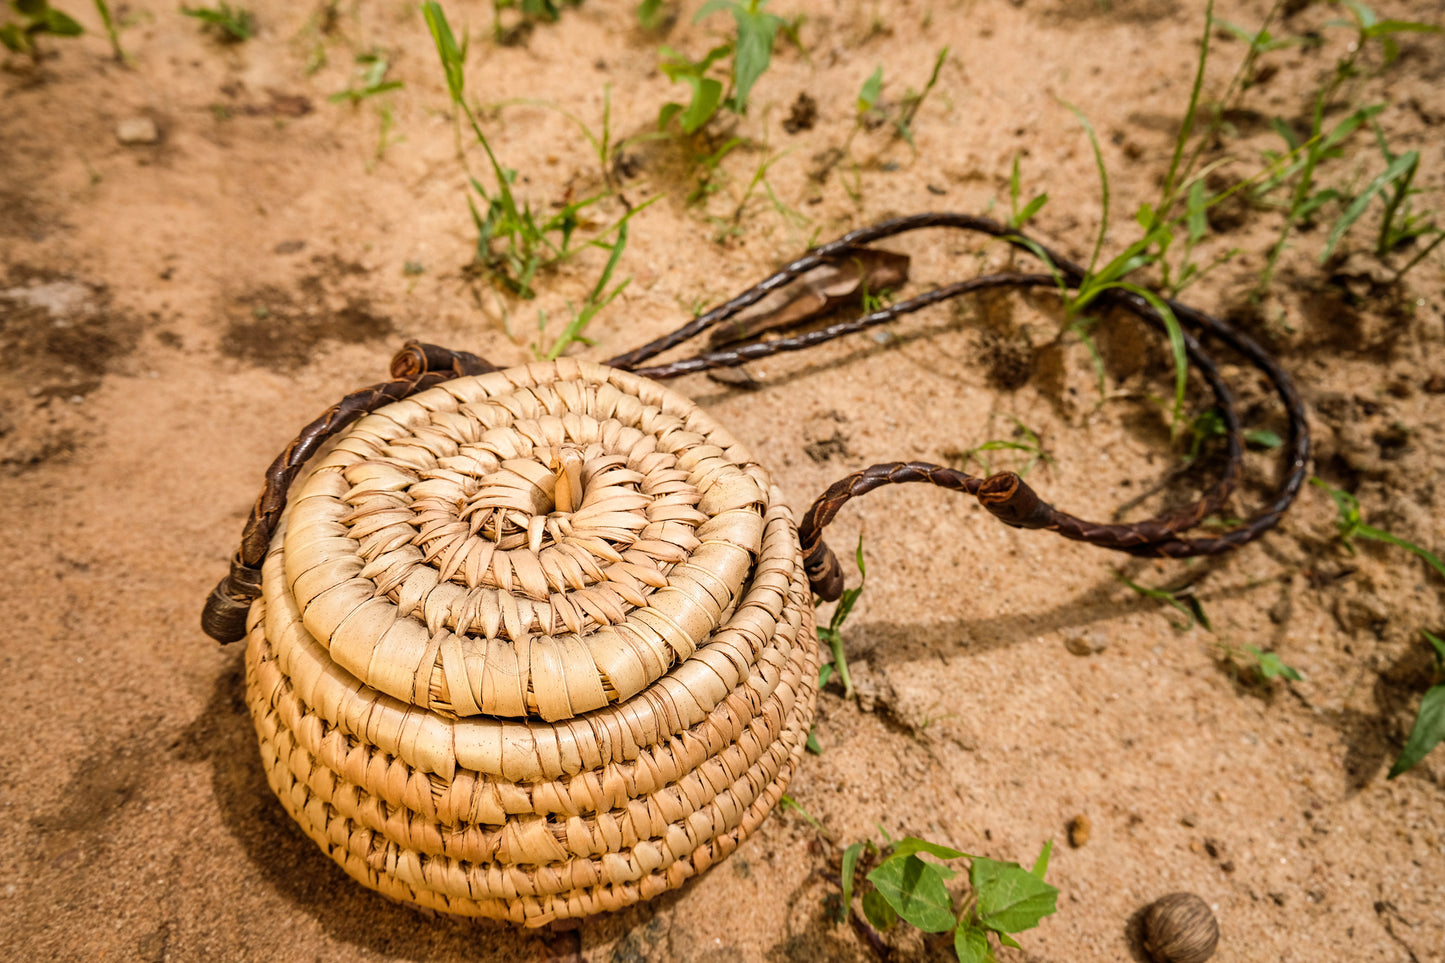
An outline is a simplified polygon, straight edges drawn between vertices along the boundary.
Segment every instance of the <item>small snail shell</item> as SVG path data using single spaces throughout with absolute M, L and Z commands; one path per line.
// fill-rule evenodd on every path
M 1148 907 L 1144 919 L 1144 949 L 1158 963 L 1203 963 L 1214 954 L 1219 938 L 1219 926 L 1207 903 L 1200 897 L 1191 893 L 1177 892 L 1162 897 Z

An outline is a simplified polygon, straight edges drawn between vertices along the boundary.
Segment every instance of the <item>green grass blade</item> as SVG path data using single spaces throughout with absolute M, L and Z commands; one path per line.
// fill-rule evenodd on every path
M 1370 202 L 1393 182 L 1402 177 L 1412 177 L 1420 159 L 1418 152 L 1412 150 L 1398 156 L 1389 164 L 1385 171 L 1375 177 L 1347 208 L 1331 229 L 1326 245 L 1319 258 L 1321 263 L 1328 262 L 1338 243 L 1369 206 Z
M 1403 750 L 1389 772 L 1387 778 L 1394 779 L 1417 764 L 1445 738 L 1445 684 L 1438 684 L 1427 690 L 1422 699 L 1414 725 Z

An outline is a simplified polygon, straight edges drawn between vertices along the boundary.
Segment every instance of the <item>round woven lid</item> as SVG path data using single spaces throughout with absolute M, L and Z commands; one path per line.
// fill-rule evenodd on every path
M 360 420 L 294 494 L 284 541 L 286 579 L 307 630 L 342 668 L 379 691 L 421 707 L 459 716 L 488 715 L 562 720 L 636 695 L 694 652 L 726 619 L 761 547 L 768 477 L 741 446 L 691 402 L 647 380 L 587 363 L 559 361 L 448 383 Z
M 262 591 L 248 619 L 247 689 L 269 783 L 300 827 L 355 879 L 394 898 L 441 911 L 535 925 L 624 907 L 677 886 L 731 852 L 776 804 L 798 762 L 810 727 L 818 674 L 811 601 L 791 514 L 752 456 L 690 401 L 642 378 L 590 363 L 563 360 L 451 381 L 364 417 L 343 434 L 295 489 L 263 567 Z

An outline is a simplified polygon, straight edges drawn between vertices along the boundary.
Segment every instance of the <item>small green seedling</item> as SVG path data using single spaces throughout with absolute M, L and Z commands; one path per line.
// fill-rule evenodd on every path
M 1254 670 L 1262 680 L 1268 681 L 1278 678 L 1282 678 L 1293 681 L 1303 681 L 1303 676 L 1299 671 L 1285 663 L 1278 654 L 1272 651 L 1262 650 L 1255 646 L 1246 644 L 1242 650 L 1251 657 L 1254 663 Z
M 1402 753 L 1390 771 L 1389 778 L 1393 778 L 1411 768 L 1445 737 L 1445 668 L 1445 642 L 1429 632 L 1423 632 L 1436 651 L 1436 682 L 1422 698 L 1416 721 Z M 1349 493 L 1333 487 L 1317 477 L 1310 482 L 1326 491 L 1335 503 L 1339 513 L 1337 525 L 1342 543 L 1353 553 L 1353 538 L 1382 542 L 1406 549 L 1423 560 L 1445 579 L 1445 566 L 1435 554 L 1412 542 L 1365 523 L 1362 518 L 1358 499 Z
M 1010 416 L 1015 425 L 1014 439 L 997 439 L 986 441 L 979 445 L 961 452 L 957 456 L 965 466 L 970 459 L 977 460 L 985 474 L 992 474 L 993 470 L 988 460 L 979 456 L 979 452 L 1000 451 L 1017 451 L 1025 453 L 1029 458 L 1014 471 L 1023 478 L 1040 461 L 1050 464 L 1054 463 L 1053 457 L 1042 448 L 1039 436 L 1015 416 Z
M 579 343 L 590 345 L 595 343 L 583 333 L 595 315 L 615 300 L 630 283 L 631 278 L 624 279 L 609 291 L 607 287 L 627 243 L 628 225 L 624 222 L 619 228 L 616 241 L 609 245 L 600 241 L 591 242 L 609 252 L 609 257 L 596 283 L 584 301 L 580 309 L 574 309 L 569 301 L 568 306 L 573 315 L 562 332 L 556 336 L 550 347 L 543 351 L 540 346 L 540 339 L 546 328 L 546 312 L 540 312 L 538 325 L 539 341 L 532 347 L 539 360 L 551 361 L 561 356 L 572 344 Z
M 1224 438 L 1227 432 L 1224 420 L 1218 409 L 1211 407 L 1201 412 L 1192 419 L 1189 426 L 1189 448 L 1183 459 L 1186 464 L 1193 463 L 1203 452 L 1206 445 L 1213 440 Z M 1266 429 L 1253 429 L 1243 433 L 1243 441 L 1252 449 L 1273 450 L 1282 446 L 1283 441 L 1276 432 Z
M 1020 208 L 1019 203 L 1022 197 L 1020 169 L 1020 154 L 1014 154 L 1009 182 L 1010 216 L 1007 223 L 1011 229 L 1022 229 L 1041 210 L 1048 200 L 1047 191 L 1036 195 Z
M 841 629 L 863 591 L 866 575 L 861 534 L 855 552 L 855 560 L 860 576 L 858 586 L 843 591 L 831 616 L 828 627 L 818 626 L 816 630 L 819 641 L 827 645 L 832 656 L 820 665 L 819 688 L 823 688 L 835 672 L 844 686 L 844 699 L 852 699 L 855 693 L 844 650 Z
M 825 826 L 793 798 L 784 793 L 779 800 L 779 808 L 785 811 L 790 809 L 797 812 L 803 820 L 809 824 L 818 834 L 826 838 L 831 836 Z
M 884 83 L 883 68 L 879 65 L 861 87 L 857 100 L 855 130 L 861 127 L 873 128 L 887 122 L 893 127 L 893 137 L 903 140 L 916 151 L 912 126 L 914 118 L 929 94 L 937 84 L 941 70 L 948 56 L 949 48 L 944 46 L 936 55 L 931 73 L 922 90 L 916 91 L 910 87 L 896 104 L 884 104 L 881 99 Z
M 253 38 L 257 32 L 253 14 L 248 10 L 239 6 L 233 7 L 223 0 L 214 7 L 181 7 L 180 11 L 183 15 L 199 20 L 214 32 L 223 43 L 238 43 Z
M 1321 264 L 1329 260 L 1339 242 L 1377 197 L 1383 200 L 1385 207 L 1374 248 L 1375 255 L 1382 259 L 1397 249 L 1426 237 L 1434 236 L 1435 240 L 1426 246 L 1404 267 L 1396 273 L 1396 280 L 1426 256 L 1445 239 L 1445 228 L 1438 226 L 1431 211 L 1417 213 L 1412 210 L 1411 198 L 1424 192 L 1412 186 L 1421 159 L 1418 151 L 1411 150 L 1401 154 L 1394 153 L 1387 144 L 1382 127 L 1372 119 L 1371 124 L 1375 134 L 1377 146 L 1386 164 L 1385 169 L 1370 181 L 1364 190 L 1354 198 L 1331 229 L 1326 246 L 1320 257 Z
M 1212 626 L 1200 601 L 1194 593 L 1192 585 L 1179 588 L 1150 588 L 1137 584 L 1121 572 L 1115 571 L 1115 576 L 1127 587 L 1143 597 L 1161 600 L 1184 615 L 1185 622 L 1170 620 L 1172 626 L 1179 631 L 1188 631 L 1198 624 L 1207 631 L 1213 632 Z
M 122 47 L 119 35 L 120 25 L 115 21 L 107 0 L 94 0 L 95 6 L 112 48 L 113 54 L 116 61 L 125 64 L 131 64 L 130 59 Z
M 404 82 L 385 79 L 390 67 L 389 59 L 385 52 L 378 50 L 372 50 L 356 56 L 357 81 L 352 87 L 331 95 L 328 100 L 333 103 L 348 102 L 355 105 L 368 98 L 403 88 Z
M 1352 494 L 1333 487 L 1318 477 L 1313 477 L 1310 482 L 1327 492 L 1335 503 L 1339 514 L 1337 525 L 1341 541 L 1350 553 L 1354 553 L 1353 539 L 1383 542 L 1403 548 L 1413 553 L 1430 565 L 1441 577 L 1445 579 L 1445 564 L 1432 552 L 1412 542 L 1365 523 L 1362 518 L 1358 499 Z
M 1426 630 L 1424 635 L 1434 648 L 1435 670 L 1435 682 L 1423 695 L 1414 725 L 1403 750 L 1390 770 L 1387 778 L 1393 779 L 1412 768 L 1434 748 L 1445 739 L 1445 641 Z
M 35 41 L 39 36 L 71 37 L 80 36 L 83 32 L 81 25 L 67 14 L 50 6 L 47 0 L 10 0 L 10 7 L 20 19 L 0 26 L 0 43 L 12 52 L 27 55 L 38 62 L 41 53 Z
M 639 25 L 643 30 L 653 32 L 661 31 L 675 14 L 670 10 L 667 0 L 641 0 L 635 8 L 636 17 Z
M 690 136 L 705 127 L 723 108 L 740 116 L 745 114 L 752 88 L 770 64 L 773 46 L 784 19 L 763 10 L 767 0 L 750 0 L 745 4 L 736 0 L 711 0 L 701 8 L 694 22 L 699 22 L 714 13 L 724 11 L 731 13 L 736 25 L 735 38 L 712 48 L 702 59 L 695 61 L 684 54 L 667 46 L 662 47 L 660 69 L 673 81 L 685 84 L 690 90 L 689 103 L 668 102 L 659 110 L 657 126 L 659 131 L 667 131 L 675 120 L 681 135 Z M 708 75 L 714 65 L 731 57 L 728 89 L 719 80 Z
M 1431 24 L 1380 18 L 1367 6 L 1358 0 L 1343 0 L 1342 5 L 1349 13 L 1350 20 L 1332 20 L 1327 26 L 1339 26 L 1354 30 L 1355 38 L 1315 98 L 1309 137 L 1302 145 L 1285 122 L 1277 119 L 1274 128 L 1301 157 L 1275 183 L 1292 182 L 1285 218 L 1256 287 L 1256 294 L 1262 293 L 1272 281 L 1279 259 L 1296 227 L 1311 222 L 1313 217 L 1325 204 L 1343 199 L 1340 191 L 1330 188 L 1315 190 L 1316 171 L 1322 161 L 1343 156 L 1341 145 L 1347 137 L 1385 107 L 1382 103 L 1357 109 L 1327 132 L 1324 125 L 1326 115 L 1342 85 L 1361 74 L 1360 59 L 1377 46 L 1381 52 L 1384 69 L 1398 60 L 1399 50 L 1395 35 L 1403 33 L 1439 33 L 1443 28 Z M 1392 175 L 1374 190 L 1382 190 L 1392 181 L 1403 177 L 1407 162 L 1392 162 L 1385 173 Z M 1349 225 L 1340 228 L 1337 221 L 1338 234 L 1342 235 Z
M 563 8 L 580 6 L 581 0 L 492 0 L 493 24 L 492 31 L 494 41 L 500 45 L 511 46 L 521 43 L 537 23 L 553 23 L 559 20 Z M 521 19 L 504 27 L 502 15 L 504 10 L 515 10 Z
M 492 171 L 494 187 L 489 190 L 476 176 L 469 179 L 474 192 L 485 204 L 484 212 L 469 195 L 468 204 L 478 236 L 473 264 L 478 271 L 515 296 L 525 299 L 536 297 L 533 282 L 539 271 L 562 262 L 587 246 L 611 247 L 598 243 L 618 230 L 652 201 L 632 207 L 624 215 L 583 242 L 574 244 L 574 236 L 583 224 L 583 211 L 608 196 L 607 190 L 578 200 L 569 200 L 553 215 L 541 221 L 527 202 L 519 206 L 512 188 L 519 172 L 501 165 L 466 99 L 464 67 L 468 42 L 458 44 L 440 4 L 432 0 L 423 4 L 423 13 L 447 78 L 449 94 L 457 114 L 458 124 L 465 118 Z
M 951 933 L 959 963 L 996 963 L 995 950 L 990 936 L 1006 947 L 1022 948 L 1012 935 L 1036 927 L 1045 916 L 1054 914 L 1059 890 L 1044 881 L 1053 842 L 1046 843 L 1031 871 L 1011 862 L 1001 862 L 959 851 L 913 836 L 879 847 L 870 840 L 850 845 L 844 851 L 841 876 L 842 892 L 840 922 L 851 913 L 858 864 L 865 854 L 882 859 L 865 877 L 865 885 L 858 887 L 863 916 L 877 930 L 891 929 L 900 918 L 925 933 Z M 957 875 L 952 868 L 923 858 L 924 854 L 943 860 L 970 859 L 970 890 L 955 911 L 953 899 L 945 884 Z

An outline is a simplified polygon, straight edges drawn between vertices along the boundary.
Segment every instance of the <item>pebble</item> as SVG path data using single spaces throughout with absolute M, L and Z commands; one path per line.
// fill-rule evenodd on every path
M 159 132 L 154 122 L 146 117 L 135 117 L 120 121 L 116 128 L 116 136 L 120 143 L 127 145 L 148 145 L 157 143 L 159 139 Z
M 1079 848 L 1087 843 L 1091 835 L 1092 823 L 1087 815 L 1079 814 L 1072 818 L 1067 825 L 1069 843 L 1074 848 Z
M 1108 639 L 1101 632 L 1092 632 L 1071 634 L 1065 638 L 1064 645 L 1069 652 L 1077 656 L 1089 656 L 1103 651 L 1108 645 Z

